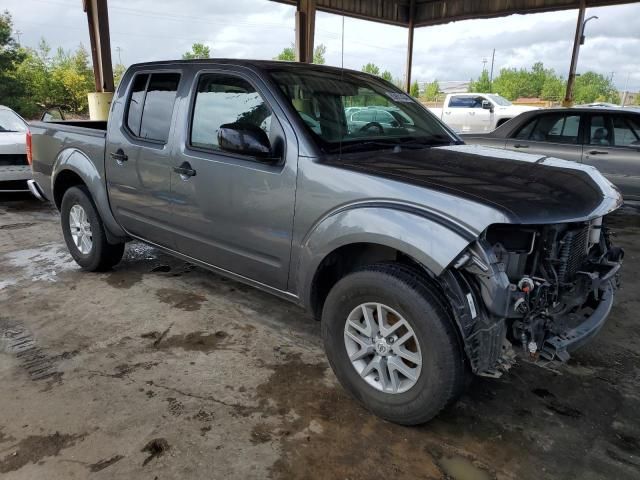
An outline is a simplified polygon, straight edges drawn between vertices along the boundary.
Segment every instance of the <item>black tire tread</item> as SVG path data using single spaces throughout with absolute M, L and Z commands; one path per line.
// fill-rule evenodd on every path
M 440 368 L 448 374 L 439 376 L 440 385 L 431 385 L 435 396 L 431 397 L 426 408 L 420 411 L 401 413 L 395 411 L 387 413 L 378 406 L 375 413 L 390 421 L 406 425 L 414 425 L 424 423 L 437 415 L 446 407 L 459 397 L 464 390 L 467 371 L 464 360 L 464 355 L 459 336 L 446 299 L 437 285 L 418 269 L 408 265 L 394 262 L 382 262 L 361 267 L 342 278 L 336 285 L 355 275 L 359 275 L 363 273 L 374 273 L 390 277 L 390 281 L 400 282 L 402 288 L 414 291 L 424 299 L 442 321 L 442 325 L 445 336 L 454 353 L 441 360 Z M 351 391 L 367 408 L 372 409 L 365 398 L 357 392 Z M 326 338 L 328 334 L 328 327 L 323 324 L 323 332 Z M 329 358 L 335 371 L 336 367 Z M 330 291 L 328 299 L 332 296 Z
M 124 252 L 124 243 L 113 244 L 109 243 L 107 239 L 104 225 L 89 191 L 85 185 L 76 185 L 65 191 L 61 205 L 61 212 L 68 208 L 69 199 L 74 195 L 86 201 L 90 211 L 87 213 L 90 217 L 94 249 L 91 253 L 89 258 L 83 258 L 70 242 L 68 228 L 63 222 L 62 228 L 64 236 L 71 254 L 79 265 L 86 271 L 96 272 L 109 270 L 121 260 Z M 60 219 L 64 219 L 66 215 L 62 215 Z

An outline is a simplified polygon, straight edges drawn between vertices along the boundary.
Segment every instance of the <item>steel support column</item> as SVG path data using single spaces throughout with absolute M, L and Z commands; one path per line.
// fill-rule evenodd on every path
M 311 63 L 313 62 L 314 41 L 316 8 L 315 0 L 297 0 L 296 23 L 296 37 L 295 35 L 296 60 L 300 62 Z
M 407 54 L 406 67 L 406 89 L 407 93 L 410 93 L 411 87 L 412 63 L 413 56 L 414 34 L 415 24 L 414 26 L 415 12 L 415 0 L 410 0 L 409 11 L 408 36 Z
M 579 10 L 575 35 L 572 55 L 566 90 L 565 97 L 562 104 L 567 107 L 571 106 L 573 102 L 573 93 L 578 59 L 583 28 L 586 4 L 586 0 L 581 0 Z
M 91 47 L 92 59 L 95 80 L 96 92 L 114 92 L 114 83 L 110 42 L 107 0 L 83 0 L 83 8 L 87 15 Z

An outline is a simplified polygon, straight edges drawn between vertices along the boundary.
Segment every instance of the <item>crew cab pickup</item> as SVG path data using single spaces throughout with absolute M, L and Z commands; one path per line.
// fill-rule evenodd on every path
M 39 192 L 60 208 L 62 231 L 71 255 L 84 270 L 107 270 L 120 261 L 127 240 L 141 240 L 179 257 L 306 307 L 320 322 L 328 360 L 340 382 L 371 411 L 394 422 L 411 425 L 429 420 L 462 392 L 468 374 L 498 377 L 512 366 L 515 352 L 529 362 L 567 361 L 571 351 L 593 337 L 604 324 L 612 306 L 623 252 L 612 245 L 606 217 L 623 203 L 620 194 L 595 168 L 550 158 L 467 145 L 419 103 L 386 81 L 364 73 L 314 65 L 261 61 L 215 59 L 137 64 L 127 70 L 115 95 L 108 122 L 43 122 L 31 124 L 31 161 Z M 375 122 L 349 126 L 345 109 L 373 105 L 398 112 L 407 120 L 392 129 L 383 129 Z
M 464 94 L 450 94 L 446 96 L 442 108 L 430 108 L 431 111 L 449 126 L 459 133 L 478 133 L 489 132 L 513 118 L 526 111 L 536 110 L 536 107 L 514 105 L 504 98 L 496 94 L 466 93 Z

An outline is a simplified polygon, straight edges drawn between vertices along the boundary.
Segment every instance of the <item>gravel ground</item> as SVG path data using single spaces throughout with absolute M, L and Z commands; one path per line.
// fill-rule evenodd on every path
M 226 479 L 278 478 L 401 479 L 636 479 L 640 477 L 640 330 L 637 318 L 640 212 L 628 206 L 614 216 L 618 243 L 626 249 L 624 283 L 609 321 L 597 339 L 577 353 L 569 364 L 553 371 L 523 363 L 499 380 L 474 379 L 468 394 L 429 424 L 413 429 L 382 422 L 353 403 L 337 383 L 323 356 L 318 325 L 301 309 L 253 289 L 225 279 L 139 243 L 128 244 L 125 258 L 111 273 L 95 274 L 80 272 L 63 244 L 57 211 L 26 196 L 4 196 L 0 198 L 0 418 L 0 476 L 4 479 L 73 479 L 82 478 L 171 479 L 203 478 Z

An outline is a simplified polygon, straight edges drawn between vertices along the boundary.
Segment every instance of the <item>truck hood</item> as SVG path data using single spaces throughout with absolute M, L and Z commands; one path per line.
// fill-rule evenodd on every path
M 587 220 L 610 212 L 622 205 L 622 198 L 618 190 L 593 167 L 549 157 L 525 154 L 472 145 L 451 146 L 409 150 L 369 152 L 337 156 L 325 161 L 335 167 L 352 170 L 438 191 L 492 207 L 504 214 L 512 223 L 531 224 L 545 224 Z

